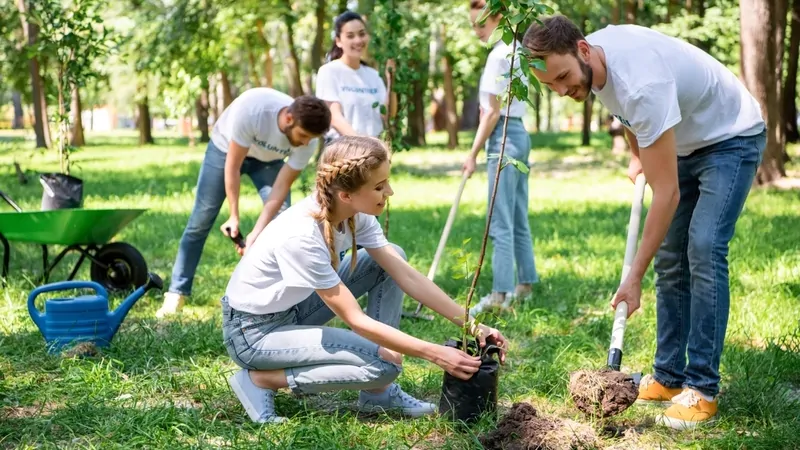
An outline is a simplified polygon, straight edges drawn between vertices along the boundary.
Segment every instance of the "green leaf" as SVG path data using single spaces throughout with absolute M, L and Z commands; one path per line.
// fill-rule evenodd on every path
M 541 71 L 546 71 L 546 64 L 543 59 L 539 58 L 535 58 L 535 59 L 529 61 L 529 66 Z
M 504 29 L 503 28 L 498 26 L 492 33 L 485 44 L 489 47 L 491 47 L 498 41 L 502 38 L 504 33 Z
M 503 36 L 502 38 L 505 44 L 509 45 L 513 42 L 514 38 L 514 36 L 513 31 L 509 28 L 504 28 L 503 31 Z
M 524 174 L 528 174 L 529 173 L 529 169 L 526 165 L 526 164 L 521 161 L 509 156 L 505 156 L 506 161 L 507 159 L 507 164 L 513 165 L 519 171 Z

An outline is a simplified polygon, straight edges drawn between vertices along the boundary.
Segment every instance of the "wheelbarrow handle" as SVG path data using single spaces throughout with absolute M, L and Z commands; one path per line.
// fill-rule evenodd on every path
M 35 299 L 41 294 L 49 292 L 76 289 L 93 289 L 97 294 L 106 298 L 108 297 L 106 289 L 101 285 L 92 281 L 62 281 L 41 286 L 36 288 L 29 294 L 28 301 L 28 305 L 29 311 L 39 311 L 35 306 Z

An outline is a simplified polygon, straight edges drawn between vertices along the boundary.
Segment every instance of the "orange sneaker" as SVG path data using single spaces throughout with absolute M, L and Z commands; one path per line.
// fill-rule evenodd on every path
M 682 392 L 682 388 L 668 388 L 661 384 L 648 374 L 643 377 L 640 383 L 638 395 L 636 403 L 645 404 L 671 404 L 674 397 L 678 395 Z
M 656 423 L 665 426 L 678 430 L 692 429 L 700 425 L 712 423 L 717 413 L 718 402 L 716 398 L 712 401 L 705 400 L 697 391 L 687 388 L 680 394 L 673 398 L 673 405 L 666 410 L 664 414 L 656 417 Z

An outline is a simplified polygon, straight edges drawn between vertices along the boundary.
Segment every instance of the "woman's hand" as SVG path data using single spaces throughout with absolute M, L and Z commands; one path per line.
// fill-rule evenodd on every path
M 471 378 L 473 374 L 479 370 L 481 363 L 479 356 L 470 356 L 464 352 L 455 348 L 444 346 L 438 346 L 436 352 L 432 361 L 451 375 L 462 380 L 467 380 Z
M 485 325 L 479 325 L 480 332 L 477 337 L 481 348 L 485 347 L 487 343 L 496 345 L 500 350 L 500 363 L 504 365 L 505 359 L 505 355 L 508 343 L 502 334 L 497 329 L 489 327 Z

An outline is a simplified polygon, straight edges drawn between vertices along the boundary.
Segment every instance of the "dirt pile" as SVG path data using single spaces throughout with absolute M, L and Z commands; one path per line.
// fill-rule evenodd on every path
M 592 448 L 598 445 L 597 436 L 592 428 L 573 421 L 547 417 L 543 417 L 528 403 L 515 403 L 510 410 L 498 423 L 497 428 L 479 439 L 486 450 L 566 450 Z
M 639 393 L 632 377 L 621 372 L 606 369 L 595 371 L 590 370 L 573 372 L 570 376 L 569 391 L 576 406 L 579 410 L 592 417 L 609 417 L 621 413 L 634 403 Z

